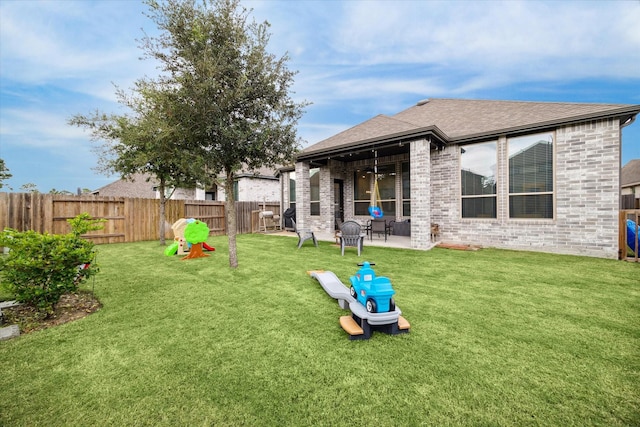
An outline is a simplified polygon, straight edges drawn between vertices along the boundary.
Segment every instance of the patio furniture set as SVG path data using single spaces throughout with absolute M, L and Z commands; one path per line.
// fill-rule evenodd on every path
M 373 241 L 373 234 L 377 234 L 379 239 L 383 234 L 386 243 L 388 236 L 392 234 L 410 236 L 410 224 L 408 220 L 400 222 L 394 220 L 388 221 L 381 218 L 372 218 L 365 226 L 355 221 L 351 220 L 339 224 L 339 230 L 336 231 L 336 243 L 340 245 L 341 249 L 341 253 L 344 257 L 344 251 L 346 247 L 353 247 L 357 248 L 358 256 L 362 253 L 364 239 L 368 236 Z M 317 240 L 313 231 L 309 228 L 301 228 L 297 227 L 296 222 L 292 220 L 293 227 L 298 237 L 298 250 L 306 240 L 312 240 L 317 248 Z

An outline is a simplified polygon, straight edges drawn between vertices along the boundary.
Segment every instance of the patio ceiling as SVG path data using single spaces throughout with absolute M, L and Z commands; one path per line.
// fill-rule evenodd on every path
M 377 150 L 377 157 L 382 157 L 398 155 L 409 153 L 409 143 L 403 143 L 402 145 L 398 144 L 391 146 L 386 146 L 378 148 L 364 148 L 360 150 L 347 153 L 342 153 L 334 155 L 326 155 L 312 160 L 312 163 L 319 163 L 325 165 L 329 159 L 333 159 L 345 162 L 350 162 L 371 159 L 375 159 Z
M 419 139 L 426 139 L 430 141 L 432 148 L 436 148 L 443 147 L 445 144 L 441 138 L 436 134 L 428 130 L 417 135 L 415 133 L 409 136 L 406 135 L 393 137 L 383 140 L 363 141 L 360 143 L 347 146 L 337 147 L 316 152 L 301 153 L 297 158 L 298 161 L 308 161 L 320 165 L 326 165 L 329 159 L 334 159 L 340 161 L 350 162 L 371 159 L 375 159 L 377 150 L 377 157 L 383 157 L 407 154 L 410 150 L 410 146 L 411 142 Z

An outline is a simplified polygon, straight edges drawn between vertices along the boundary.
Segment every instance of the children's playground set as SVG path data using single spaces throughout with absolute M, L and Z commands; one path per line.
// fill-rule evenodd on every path
M 369 339 L 375 331 L 395 335 L 409 332 L 410 324 L 401 314 L 400 308 L 396 305 L 393 297 L 395 293 L 388 277 L 378 276 L 371 266 L 376 264 L 365 262 L 358 264 L 360 268 L 355 275 L 350 277 L 350 285 L 348 289 L 332 271 L 313 270 L 308 272 L 311 277 L 317 280 L 329 296 L 337 300 L 340 307 L 351 311 L 351 315 L 341 316 L 339 320 L 341 326 L 349 335 L 349 340 L 360 340 Z
M 174 242 L 167 247 L 164 252 L 166 256 L 172 256 L 176 254 L 181 255 L 187 255 L 183 259 L 190 259 L 209 255 L 202 253 L 202 249 L 209 251 L 215 251 L 215 248 L 208 245 L 205 241 L 209 233 L 209 229 L 206 224 L 193 218 L 189 219 L 181 218 L 174 223 L 171 227 L 174 234 Z

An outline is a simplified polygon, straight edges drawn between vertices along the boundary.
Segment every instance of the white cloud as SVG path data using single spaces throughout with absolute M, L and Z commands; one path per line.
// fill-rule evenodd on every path
M 130 12 L 140 12 L 140 3 L 114 0 L 106 2 L 43 2 L 29 1 L 0 3 L 0 60 L 2 64 L 2 78 L 21 84 L 54 84 L 72 91 L 80 91 L 99 98 L 113 100 L 113 89 L 110 97 L 103 88 L 113 82 L 128 84 L 153 69 L 153 65 L 141 63 L 138 59 L 141 53 L 135 40 L 143 35 L 136 23 L 145 21 Z
M 353 126 L 353 124 L 344 123 L 342 124 L 325 124 L 311 123 L 309 124 L 301 124 L 298 128 L 298 136 L 304 140 L 302 145 L 306 146 L 328 138 Z
M 346 3 L 345 17 L 334 30 L 333 47 L 339 54 L 337 62 L 357 62 L 371 66 L 390 63 L 402 63 L 445 64 L 449 67 L 485 72 L 490 75 L 496 70 L 511 70 L 518 73 L 518 78 L 537 78 L 540 72 L 550 70 L 543 78 L 571 78 L 601 75 L 603 69 L 614 65 L 609 72 L 619 77 L 636 76 L 640 57 L 640 2 L 498 2 L 494 1 L 472 2 L 395 2 L 359 1 Z
M 3 145 L 11 145 L 28 146 L 48 150 L 64 150 L 77 148 L 78 142 L 85 142 L 89 139 L 89 135 L 81 129 L 69 126 L 66 122 L 68 118 L 46 110 L 2 109 L 3 121 L 0 131 L 3 141 Z M 17 139 L 8 137 L 20 137 Z

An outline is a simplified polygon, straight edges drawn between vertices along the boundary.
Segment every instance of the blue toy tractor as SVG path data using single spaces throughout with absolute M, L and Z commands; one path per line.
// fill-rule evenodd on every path
M 388 277 L 377 277 L 371 266 L 376 265 L 366 261 L 357 265 L 362 267 L 355 275 L 350 277 L 351 286 L 350 291 L 351 296 L 359 301 L 366 309 L 369 313 L 380 313 L 392 311 L 396 309 L 393 297 L 395 293 L 392 287 L 391 282 Z

